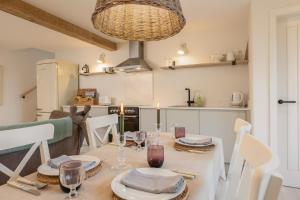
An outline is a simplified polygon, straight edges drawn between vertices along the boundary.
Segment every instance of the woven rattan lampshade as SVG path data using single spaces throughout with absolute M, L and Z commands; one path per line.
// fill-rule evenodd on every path
M 92 16 L 92 20 L 94 27 L 107 35 L 126 40 L 144 41 L 159 40 L 164 39 L 172 36 L 180 32 L 186 23 L 179 0 L 97 0 L 95 10 Z

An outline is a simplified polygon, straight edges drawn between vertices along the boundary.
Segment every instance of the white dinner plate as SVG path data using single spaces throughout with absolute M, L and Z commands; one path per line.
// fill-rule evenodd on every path
M 180 138 L 176 139 L 175 138 L 175 143 L 185 146 L 192 147 L 205 147 L 210 146 L 215 144 L 213 142 L 208 144 L 190 144 L 184 143 L 180 141 Z M 203 136 L 191 135 L 187 135 L 189 136 L 185 136 L 189 138 L 189 140 L 199 140 L 200 137 L 204 137 Z M 206 135 L 205 137 L 207 137 Z
M 155 194 L 137 190 L 127 187 L 121 183 L 121 179 L 125 176 L 127 175 L 130 170 L 128 170 L 116 176 L 113 180 L 111 184 L 112 192 L 113 190 L 114 194 L 123 199 L 138 200 L 169 200 L 174 198 L 180 195 L 184 190 L 186 186 L 186 182 L 184 180 L 184 183 L 181 189 L 176 193 L 169 193 Z M 165 176 L 174 176 L 179 175 L 167 169 L 153 168 L 138 168 L 140 169 L 136 169 L 142 173 L 154 175 Z
M 69 157 L 73 160 L 87 161 L 90 162 L 95 161 L 95 164 L 94 164 L 90 166 L 86 169 L 87 171 L 94 168 L 99 165 L 100 161 L 100 159 L 94 156 L 82 155 L 74 155 Z M 43 164 L 37 169 L 38 173 L 48 176 L 59 176 L 59 169 L 55 169 L 50 167 L 50 166 L 46 164 Z

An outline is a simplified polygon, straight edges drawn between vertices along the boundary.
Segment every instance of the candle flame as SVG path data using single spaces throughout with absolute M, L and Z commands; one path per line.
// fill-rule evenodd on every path
M 124 114 L 124 105 L 125 104 L 121 103 L 121 108 L 120 113 L 123 114 Z
M 157 105 L 157 109 L 160 109 L 160 103 L 158 101 Z

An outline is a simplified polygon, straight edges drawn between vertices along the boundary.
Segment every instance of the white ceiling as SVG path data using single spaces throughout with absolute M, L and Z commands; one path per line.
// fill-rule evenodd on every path
M 40 26 L 0 11 L 0 27 L 2 27 L 0 33 L 0 47 L 12 49 L 33 48 L 37 48 L 50 51 L 54 51 L 66 49 L 82 48 L 91 47 L 91 45 L 81 41 L 59 33 Z M 187 20 L 187 25 L 185 28 L 190 30 L 206 27 L 214 27 L 247 23 L 248 19 L 248 9 L 250 0 L 181 0 L 184 14 Z M 96 0 L 23 0 L 38 7 L 48 12 L 64 19 L 90 31 L 107 38 L 116 42 L 123 42 L 119 40 L 105 36 L 94 29 L 90 19 L 95 6 Z

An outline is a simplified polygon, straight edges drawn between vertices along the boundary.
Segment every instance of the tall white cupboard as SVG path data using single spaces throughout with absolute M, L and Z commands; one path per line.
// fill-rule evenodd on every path
M 62 105 L 70 105 L 74 96 L 76 96 L 79 86 L 78 69 L 78 65 L 77 65 L 64 61 L 48 59 L 49 60 L 43 60 L 38 62 L 36 70 L 37 78 L 37 120 L 44 120 L 49 119 L 50 114 L 53 110 L 62 109 Z

